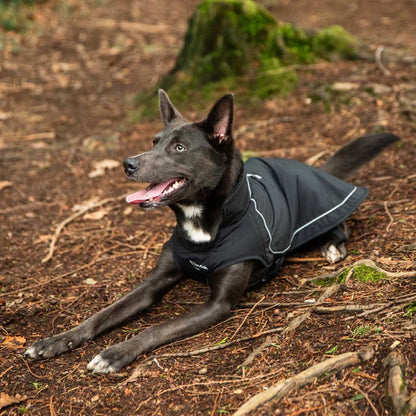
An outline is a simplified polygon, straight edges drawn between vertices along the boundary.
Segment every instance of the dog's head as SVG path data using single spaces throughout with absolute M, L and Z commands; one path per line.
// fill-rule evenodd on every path
M 138 204 L 144 208 L 154 208 L 177 203 L 193 202 L 200 195 L 208 195 L 219 183 L 223 175 L 229 156 L 233 151 L 232 127 L 233 115 L 233 94 L 227 94 L 216 103 L 203 121 L 192 123 L 185 120 L 171 102 L 165 91 L 159 89 L 159 104 L 161 116 L 164 126 L 163 130 L 156 134 L 153 141 L 153 148 L 146 152 L 126 159 L 123 164 L 127 176 L 133 181 L 151 183 L 146 189 L 127 196 L 127 203 Z

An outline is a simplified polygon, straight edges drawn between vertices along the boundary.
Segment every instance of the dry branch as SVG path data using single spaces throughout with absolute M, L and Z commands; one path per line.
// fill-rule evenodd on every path
M 415 394 L 409 399 L 408 404 L 408 415 L 415 415 L 416 413 L 416 394 Z
M 399 352 L 393 351 L 388 355 L 383 364 L 386 369 L 388 382 L 387 391 L 390 398 L 395 416 L 399 416 L 403 415 L 407 399 L 407 387 L 404 380 L 403 369 L 405 362 L 404 357 Z
M 42 263 L 45 263 L 52 259 L 55 249 L 56 243 L 58 239 L 60 234 L 66 225 L 68 225 L 70 222 L 84 214 L 88 211 L 106 204 L 117 200 L 124 199 L 126 195 L 125 194 L 115 197 L 108 198 L 89 204 L 65 219 L 59 223 L 51 240 L 49 248 L 48 253 L 42 260 Z
M 339 305 L 330 307 L 320 306 L 316 307 L 314 310 L 315 312 L 323 314 L 338 312 L 360 312 L 373 309 L 380 306 L 380 305 L 376 304 L 361 305 L 359 304 L 348 304 L 344 305 Z
M 138 377 L 142 375 L 144 368 L 148 366 L 148 362 L 154 360 L 154 359 L 178 357 L 187 357 L 194 356 L 210 352 L 221 349 L 227 348 L 235 344 L 255 339 L 261 336 L 267 335 L 283 331 L 283 328 L 274 328 L 269 330 L 249 336 L 243 337 L 239 339 L 234 340 L 220 344 L 209 346 L 196 350 L 172 353 L 166 353 L 152 356 L 148 358 L 143 362 L 138 365 L 133 371 L 129 378 L 124 382 L 127 383 L 135 381 Z
M 321 295 L 316 303 L 307 305 L 301 305 L 310 308 L 300 315 L 296 316 L 283 331 L 283 335 L 294 331 L 306 320 L 310 317 L 312 311 L 316 309 L 320 305 L 328 298 L 332 296 L 340 287 L 340 285 L 335 283 L 330 287 L 325 290 Z M 252 351 L 246 359 L 236 368 L 238 369 L 248 365 L 253 362 L 256 356 L 262 353 L 262 351 L 278 341 L 274 338 L 268 337 L 262 344 Z
M 311 311 L 315 310 L 318 306 L 322 304 L 325 300 L 333 295 L 340 289 L 340 285 L 336 283 L 326 289 L 321 295 L 315 304 L 308 310 L 301 315 L 298 316 L 293 319 L 283 333 L 287 333 L 296 330 L 304 321 L 310 317 Z
M 391 72 L 383 65 L 382 60 L 382 54 L 384 50 L 385 49 L 383 45 L 379 45 L 376 50 L 375 53 L 375 60 L 377 68 L 386 76 L 390 76 L 391 74 Z
M 267 390 L 257 394 L 250 399 L 239 408 L 232 416 L 240 416 L 249 414 L 252 411 L 263 405 L 271 400 L 279 401 L 293 391 L 303 386 L 312 382 L 317 378 L 322 376 L 327 373 L 335 371 L 339 371 L 345 368 L 367 361 L 372 358 L 375 351 L 371 349 L 366 351 L 345 353 L 335 357 L 333 357 L 315 365 L 304 371 L 288 379 L 282 381 L 272 386 Z
M 129 31 L 134 32 L 150 33 L 151 34 L 168 33 L 172 31 L 172 27 L 162 24 L 155 25 L 142 23 L 139 22 L 123 21 L 107 18 L 100 18 L 87 21 L 79 21 L 79 25 L 83 27 L 91 27 L 99 29 L 112 29 Z

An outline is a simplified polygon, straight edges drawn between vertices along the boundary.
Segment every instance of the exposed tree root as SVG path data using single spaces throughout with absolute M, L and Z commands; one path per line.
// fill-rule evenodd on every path
M 310 306 L 308 310 L 304 312 L 300 315 L 296 316 L 282 332 L 284 335 L 291 332 L 295 331 L 302 323 L 310 317 L 311 312 L 321 305 L 326 299 L 330 297 L 337 292 L 340 287 L 340 284 L 335 283 L 330 287 L 325 290 L 321 295 L 316 303 Z M 274 344 L 279 341 L 275 338 L 268 337 L 262 344 L 252 351 L 246 359 L 236 369 L 243 368 L 252 363 L 256 357 L 256 356 L 261 354 L 263 350 Z
M 362 259 L 357 261 L 351 265 L 346 266 L 334 272 L 313 277 L 305 280 L 305 281 L 310 282 L 319 280 L 330 279 L 338 276 L 346 270 L 350 268 L 354 268 L 358 266 L 363 265 L 370 267 L 380 273 L 384 273 L 388 278 L 413 277 L 416 277 L 416 270 L 413 270 L 401 272 L 391 272 L 381 268 L 374 261 L 370 259 Z
M 293 391 L 303 386 L 312 382 L 317 378 L 334 371 L 339 371 L 347 367 L 359 364 L 372 358 L 375 350 L 371 349 L 366 351 L 345 353 L 335 357 L 333 357 L 315 365 L 304 371 L 288 379 L 279 382 L 268 389 L 259 393 L 251 398 L 240 407 L 236 411 L 232 416 L 240 416 L 248 414 L 271 400 L 279 401 Z
M 405 414 L 405 407 L 407 399 L 407 387 L 404 379 L 403 368 L 405 364 L 404 357 L 399 352 L 393 351 L 387 357 L 384 362 L 384 366 L 387 372 L 387 378 L 388 382 L 387 391 L 392 404 L 394 415 L 399 416 Z

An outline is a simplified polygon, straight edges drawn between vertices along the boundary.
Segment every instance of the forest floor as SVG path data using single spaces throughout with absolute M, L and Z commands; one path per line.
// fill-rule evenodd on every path
M 121 328 L 109 332 L 65 355 L 39 362 L 27 361 L 22 353 L 33 341 L 69 329 L 115 300 L 147 276 L 174 227 L 174 217 L 168 209 L 146 212 L 126 204 L 122 196 L 138 187 L 126 179 L 120 163 L 126 157 L 149 149 L 153 135 L 161 129 L 161 121 L 134 122 L 133 95 L 154 84 L 172 67 L 197 0 L 157 0 L 66 0 L 43 4 L 34 9 L 31 28 L 24 33 L 0 33 L 0 392 L 17 403 L 0 410 L 0 415 L 203 415 L 230 414 L 255 394 L 330 357 L 367 348 L 375 349 L 372 360 L 317 378 L 315 382 L 257 410 L 256 415 L 389 415 L 392 406 L 387 394 L 388 370 L 383 367 L 383 361 L 393 349 L 402 357 L 408 395 L 416 394 L 416 168 L 416 73 L 414 33 L 415 1 L 405 0 L 341 2 L 313 0 L 262 2 L 278 18 L 311 29 L 339 23 L 369 46 L 375 58 L 350 62 L 324 62 L 299 72 L 300 83 L 290 97 L 265 100 L 257 109 L 240 107 L 236 91 L 235 136 L 240 150 L 303 160 L 321 154 L 317 164 L 343 144 L 360 135 L 385 129 L 403 138 L 353 177 L 354 184 L 370 187 L 370 195 L 348 222 L 352 230 L 347 259 L 336 266 L 324 263 L 318 250 L 301 253 L 283 268 L 276 279 L 256 291 L 246 294 L 230 319 L 198 335 L 155 350 L 113 376 L 95 376 L 85 369 L 90 359 L 106 347 L 133 336 L 138 331 L 182 313 L 205 299 L 206 287 L 190 281 L 168 294 L 160 304 Z M 317 301 L 332 280 L 318 281 L 312 279 L 369 258 L 390 273 L 376 281 L 362 281 L 353 275 L 321 303 Z M 186 107 L 179 109 L 191 120 L 201 119 L 205 114 Z M 50 260 L 44 262 L 59 224 L 63 225 Z M 306 318 L 296 329 L 282 331 L 300 315 Z M 218 349 L 196 355 L 191 352 L 210 346 Z M 255 349 L 253 362 L 239 367 Z M 191 353 L 189 357 L 173 356 L 177 352 Z

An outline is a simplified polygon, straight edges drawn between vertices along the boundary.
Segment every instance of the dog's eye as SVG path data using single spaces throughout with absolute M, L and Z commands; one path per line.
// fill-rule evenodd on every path
M 181 144 L 176 144 L 175 149 L 176 151 L 181 152 L 185 151 L 185 147 Z

